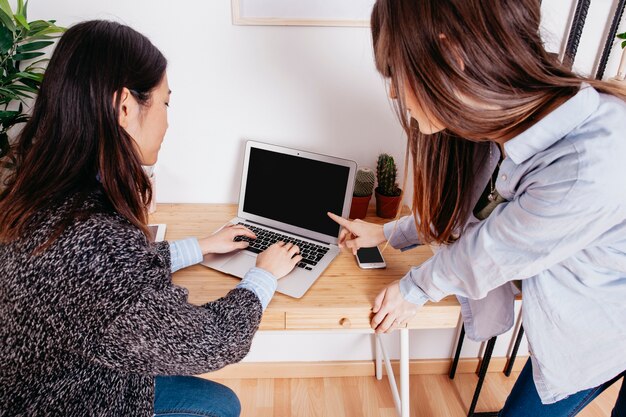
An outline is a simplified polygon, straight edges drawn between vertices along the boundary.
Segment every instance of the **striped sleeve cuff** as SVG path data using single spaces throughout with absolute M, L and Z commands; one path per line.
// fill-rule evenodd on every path
M 241 282 L 237 286 L 237 288 L 243 288 L 251 291 L 256 294 L 260 301 L 264 310 L 265 310 L 272 298 L 277 287 L 277 279 L 270 273 L 260 268 L 254 267 L 246 274 Z
M 201 250 L 197 238 L 188 238 L 186 239 L 170 242 L 169 241 L 171 260 L 171 272 L 173 273 L 181 269 L 201 262 L 203 258 Z

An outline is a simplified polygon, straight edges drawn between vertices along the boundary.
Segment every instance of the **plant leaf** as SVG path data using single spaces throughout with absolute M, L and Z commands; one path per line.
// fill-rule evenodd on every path
M 8 16 L 12 16 L 13 15 L 13 11 L 8 1 L 9 0 L 0 0 L 0 9 L 5 12 Z
M 15 32 L 16 28 L 15 24 L 13 21 L 12 15 L 8 15 L 3 11 L 5 10 L 0 9 L 0 23 L 1 21 L 4 27 L 5 27 L 12 32 Z
M 621 44 L 621 48 L 623 49 L 626 48 L 626 41 L 623 41 Z
M 0 111 L 0 118 L 5 119 L 13 117 L 19 114 L 21 112 L 17 111 Z
M 14 17 L 17 22 L 24 28 L 27 30 L 30 30 L 30 27 L 24 16 L 23 16 L 19 14 L 15 14 Z
M 23 44 L 17 47 L 16 51 L 19 53 L 26 52 L 35 51 L 41 49 L 42 49 L 54 43 L 53 41 L 39 41 L 35 42 L 32 42 Z
M 10 51 L 13 45 L 13 33 L 9 29 L 4 26 L 0 26 L 0 54 L 5 54 Z
M 626 32 L 622 33 L 619 34 L 615 36 L 618 38 L 621 39 L 626 39 Z
M 37 33 L 37 35 L 41 35 L 56 34 L 65 32 L 65 29 L 52 25 L 48 26 L 48 27 L 41 30 Z
M 20 80 L 21 83 L 27 86 L 29 86 L 38 90 L 40 87 L 42 80 L 38 81 L 33 80 L 31 79 L 25 78 Z
M 13 84 L 8 87 L 10 88 L 16 92 L 17 95 L 21 92 L 38 93 L 38 89 L 29 86 L 16 84 Z
M 41 67 L 38 67 L 37 65 L 44 62 L 47 62 L 51 59 L 47 58 L 43 58 L 45 59 L 38 60 L 32 63 L 27 67 L 23 70 L 27 72 L 32 72 L 32 71 L 37 69 L 38 70 L 45 71 L 45 68 Z
M 30 27 L 29 36 L 37 33 L 37 32 L 47 28 L 51 25 L 49 22 L 42 20 L 38 20 L 30 22 L 29 23 Z
M 25 72 L 17 72 L 19 73 L 12 74 L 11 78 L 15 80 L 19 78 L 23 78 L 32 80 L 40 82 L 43 80 L 43 73 Z M 20 81 L 22 80 L 17 80 Z
M 9 97 L 12 99 L 17 99 L 18 97 L 15 93 L 8 88 L 4 87 L 0 87 L 0 98 L 4 99 L 5 97 Z
M 24 1 L 22 0 L 18 0 L 17 14 L 23 15 L 24 7 Z
M 13 58 L 14 61 L 20 61 L 29 60 L 46 54 L 42 52 L 27 52 L 25 53 L 19 53 L 14 55 Z

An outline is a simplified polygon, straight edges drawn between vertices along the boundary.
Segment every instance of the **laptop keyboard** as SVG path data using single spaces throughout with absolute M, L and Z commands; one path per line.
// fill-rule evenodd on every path
M 238 224 L 244 226 L 252 231 L 258 238 L 252 239 L 245 236 L 237 236 L 233 241 L 244 241 L 249 242 L 249 246 L 245 249 L 257 254 L 262 252 L 270 246 L 279 241 L 287 243 L 292 243 L 299 247 L 302 259 L 296 266 L 310 271 L 318 263 L 329 250 L 329 248 L 306 241 L 302 240 L 276 232 L 258 227 L 247 223 L 239 222 Z

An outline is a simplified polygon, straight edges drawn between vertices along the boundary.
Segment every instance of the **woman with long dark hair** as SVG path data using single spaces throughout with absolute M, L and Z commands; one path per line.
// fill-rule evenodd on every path
M 626 179 L 626 91 L 618 86 L 577 76 L 545 50 L 540 34 L 540 2 L 536 0 L 377 0 L 371 19 L 376 66 L 390 82 L 390 96 L 395 100 L 402 125 L 406 130 L 413 174 L 413 215 L 382 226 L 331 216 L 344 227 L 339 240 L 353 250 L 386 242 L 399 249 L 425 243 L 435 246 L 436 255 L 381 292 L 374 302 L 372 327 L 382 333 L 409 319 L 422 304 L 453 294 L 458 295 L 468 337 L 483 341 L 512 327 L 514 298 L 520 288 L 523 293 L 523 323 L 532 353 L 500 415 L 505 416 L 573 416 L 626 371 Z M 626 395 L 624 383 L 612 416 L 626 416 Z
M 133 416 L 174 415 L 239 416 L 240 406 L 235 393 L 220 384 L 189 376 L 210 371 L 240 360 L 246 355 L 263 313 L 276 288 L 276 278 L 286 275 L 300 259 L 297 247 L 278 243 L 257 257 L 257 266 L 225 297 L 198 307 L 187 302 L 187 290 L 172 285 L 171 272 L 200 261 L 205 253 L 223 253 L 243 248 L 247 243 L 233 241 L 239 234 L 255 238 L 251 231 L 239 226 L 226 227 L 208 238 L 150 244 L 146 224 L 151 188 L 141 165 L 154 165 L 166 131 L 170 92 L 167 80 L 165 58 L 147 38 L 128 27 L 111 21 L 88 21 L 72 27 L 61 38 L 53 54 L 31 116 L 13 151 L 18 167 L 0 197 L 0 416 Z

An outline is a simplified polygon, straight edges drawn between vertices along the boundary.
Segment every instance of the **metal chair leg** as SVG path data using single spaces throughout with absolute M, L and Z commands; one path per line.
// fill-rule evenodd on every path
M 455 354 L 452 365 L 450 370 L 449 377 L 450 379 L 454 379 L 454 378 L 458 364 L 463 343 L 465 334 L 464 325 L 462 325 L 457 345 Z
M 504 373 L 508 378 L 512 371 L 513 366 L 515 362 L 516 356 L 524 333 L 523 324 L 521 324 L 518 333 L 516 337 L 515 343 L 510 357 L 505 368 Z
M 481 362 L 478 374 L 479 378 L 469 410 L 468 417 L 483 415 L 482 413 L 474 413 L 478 400 L 481 389 L 488 369 L 489 364 L 497 338 L 498 337 L 492 337 L 488 342 Z

